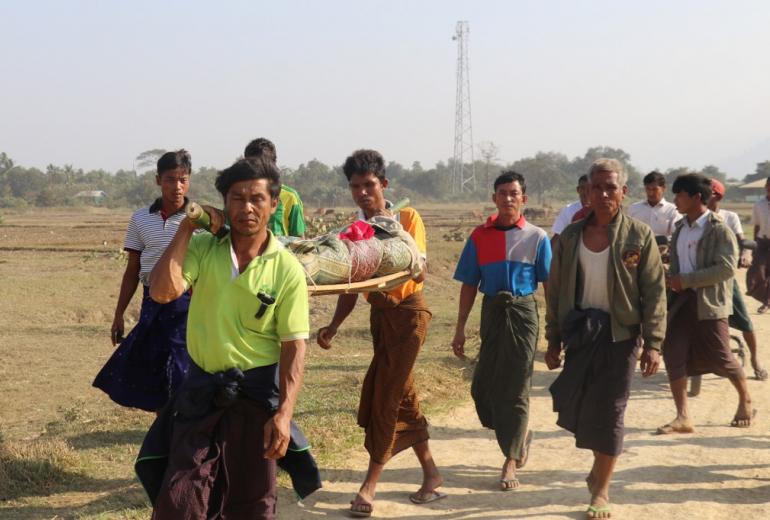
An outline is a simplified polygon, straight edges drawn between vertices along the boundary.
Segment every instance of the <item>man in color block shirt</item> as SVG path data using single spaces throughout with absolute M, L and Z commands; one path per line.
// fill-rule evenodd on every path
M 521 212 L 527 200 L 525 178 L 520 174 L 509 170 L 496 179 L 492 198 L 499 212 L 474 230 L 466 244 L 453 277 L 462 283 L 457 324 L 452 346 L 456 356 L 464 358 L 465 326 L 479 289 L 484 294 L 481 318 L 481 345 L 478 363 L 475 368 L 471 391 L 479 418 L 483 426 L 494 429 L 499 446 L 505 458 L 500 479 L 500 488 L 505 491 L 517 488 L 516 468 L 526 464 L 532 432 L 528 430 L 529 393 L 539 330 L 537 307 L 534 295 L 539 284 L 547 282 L 551 259 L 551 245 L 545 231 L 527 222 Z

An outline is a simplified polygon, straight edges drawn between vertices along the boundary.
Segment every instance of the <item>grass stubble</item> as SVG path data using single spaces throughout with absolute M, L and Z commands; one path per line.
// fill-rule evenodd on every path
M 0 517 L 5 519 L 60 518 L 107 519 L 148 518 L 149 504 L 133 473 L 133 461 L 152 418 L 151 414 L 120 408 L 89 384 L 110 353 L 109 331 L 125 260 L 119 253 L 129 212 L 100 209 L 51 209 L 7 212 L 0 233 L 0 278 L 3 296 L 0 300 Z M 312 443 L 320 467 L 345 469 L 352 457 L 366 457 L 361 429 L 354 423 L 360 387 L 371 357 L 367 304 L 362 301 L 340 331 L 333 350 L 323 351 L 310 338 L 305 379 L 295 417 Z M 415 375 L 421 400 L 427 416 L 447 410 L 467 397 L 471 365 L 452 358 L 449 347 L 453 332 L 459 286 L 450 280 L 463 243 L 442 240 L 447 226 L 431 226 L 431 220 L 450 221 L 455 228 L 464 216 L 468 233 L 475 224 L 468 209 L 437 207 L 423 212 L 428 229 L 430 271 L 425 294 L 434 315 L 427 341 L 418 359 Z M 311 330 L 326 324 L 334 311 L 335 297 L 311 298 Z M 470 354 L 477 350 L 478 304 L 468 330 Z M 141 296 L 136 294 L 126 314 L 127 329 L 137 321 Z M 282 499 L 292 497 L 285 474 L 280 478 Z

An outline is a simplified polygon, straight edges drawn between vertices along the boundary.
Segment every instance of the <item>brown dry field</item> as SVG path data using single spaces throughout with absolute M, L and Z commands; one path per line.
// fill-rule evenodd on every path
M 148 502 L 133 475 L 132 464 L 151 415 L 119 408 L 89 384 L 110 353 L 109 330 L 124 263 L 119 253 L 129 212 L 95 208 L 4 211 L 0 230 L 0 519 L 100 518 L 149 518 Z M 469 205 L 428 205 L 420 208 L 429 230 L 430 275 L 425 292 L 434 312 L 430 335 L 417 363 L 416 378 L 432 428 L 432 448 L 445 479 L 446 500 L 418 508 L 406 499 L 419 482 L 419 470 L 412 454 L 399 454 L 385 471 L 375 506 L 375 517 L 424 519 L 519 518 L 582 518 L 587 496 L 583 481 L 591 456 L 574 448 L 571 436 L 556 427 L 547 387 L 557 374 L 547 371 L 539 356 L 533 383 L 531 422 L 536 433 L 529 465 L 521 474 L 522 489 L 508 494 L 496 491 L 497 471 L 502 461 L 492 434 L 479 426 L 469 396 L 468 377 L 473 367 L 450 357 L 448 347 L 456 314 L 458 286 L 450 279 L 463 242 L 445 242 L 442 235 L 457 227 L 465 234 L 476 224 Z M 691 404 L 697 432 L 690 436 L 658 437 L 649 433 L 674 416 L 664 373 L 647 380 L 636 378 L 627 415 L 627 447 L 619 462 L 612 494 L 614 518 L 770 518 L 770 412 L 769 383 L 748 381 L 759 414 L 754 426 L 744 430 L 727 427 L 737 400 L 727 381 L 711 376 L 704 378 L 703 392 Z M 357 395 L 370 355 L 366 309 L 361 305 L 344 327 L 334 350 L 309 349 L 306 380 L 297 414 L 321 464 L 326 486 L 303 504 L 296 503 L 282 478 L 278 518 L 339 518 L 364 475 L 366 459 L 355 417 Z M 333 310 L 334 298 L 326 297 L 311 301 L 312 327 L 324 325 Z M 753 314 L 756 305 L 749 302 L 764 354 L 770 334 L 770 317 Z M 139 298 L 135 298 L 126 316 L 128 325 L 137 319 Z M 478 331 L 477 306 L 470 322 L 469 337 Z M 473 353 L 479 342 L 471 339 L 469 350 Z

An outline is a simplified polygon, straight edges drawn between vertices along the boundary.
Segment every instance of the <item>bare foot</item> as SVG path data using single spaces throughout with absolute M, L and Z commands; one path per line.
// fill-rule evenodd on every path
M 753 418 L 757 415 L 757 410 L 751 408 L 751 401 L 747 401 L 743 403 L 740 403 L 731 424 L 734 427 L 745 428 L 751 426 Z
M 689 419 L 678 417 L 674 420 L 667 424 L 657 428 L 656 433 L 660 435 L 676 433 L 693 433 L 694 429 Z
M 586 518 L 591 519 L 596 519 L 600 518 L 602 519 L 611 518 L 609 499 L 607 496 L 592 494 L 591 502 L 586 512 Z
M 768 371 L 762 367 L 758 360 L 752 358 L 752 367 L 755 375 L 755 379 L 760 381 L 764 381 L 768 380 Z

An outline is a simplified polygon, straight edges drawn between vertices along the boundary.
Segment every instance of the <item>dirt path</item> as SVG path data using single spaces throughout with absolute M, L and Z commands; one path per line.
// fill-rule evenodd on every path
M 727 380 L 705 375 L 701 395 L 690 402 L 697 432 L 691 435 L 657 436 L 650 433 L 675 415 L 664 372 L 644 381 L 637 372 L 626 417 L 625 450 L 619 461 L 611 490 L 614 518 L 718 519 L 745 518 L 756 520 L 770 517 L 770 382 L 748 381 L 758 415 L 751 429 L 729 428 L 738 398 Z M 588 496 L 583 480 L 591 464 L 590 453 L 575 448 L 571 435 L 556 427 L 548 387 L 557 374 L 548 372 L 544 364 L 537 361 L 531 405 L 531 428 L 536 432 L 528 465 L 520 474 L 522 489 L 512 492 L 496 491 L 502 457 L 491 432 L 481 428 L 470 401 L 451 413 L 431 418 L 432 451 L 446 481 L 443 489 L 450 497 L 426 506 L 412 505 L 407 496 L 419 486 L 420 472 L 415 456 L 405 451 L 389 463 L 378 489 L 374 517 L 421 519 L 583 518 Z M 287 494 L 281 497 L 278 516 L 283 519 L 342 518 L 365 473 L 365 452 L 362 447 L 348 467 L 324 469 L 325 487 L 301 505 L 291 503 Z M 753 316 L 765 359 L 770 364 L 770 316 Z

